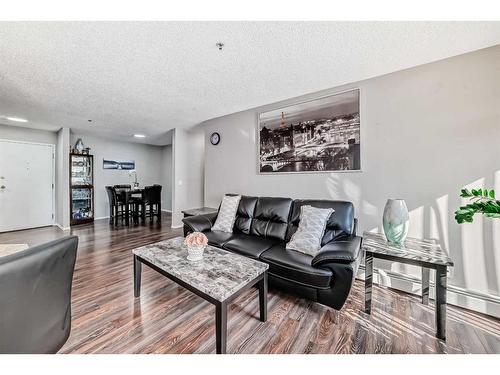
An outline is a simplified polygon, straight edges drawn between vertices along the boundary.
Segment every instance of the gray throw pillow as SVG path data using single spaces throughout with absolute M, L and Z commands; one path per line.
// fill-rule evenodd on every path
M 286 249 L 293 250 L 313 256 L 317 254 L 321 247 L 321 242 L 329 217 L 334 211 L 334 209 L 322 209 L 313 207 L 309 205 L 301 206 L 300 222 L 297 231 L 292 236 L 290 240 L 286 245 Z
M 211 230 L 213 230 L 231 233 L 233 232 L 233 227 L 236 219 L 236 215 L 240 200 L 241 200 L 241 196 L 224 196 L 221 205 L 216 221 Z

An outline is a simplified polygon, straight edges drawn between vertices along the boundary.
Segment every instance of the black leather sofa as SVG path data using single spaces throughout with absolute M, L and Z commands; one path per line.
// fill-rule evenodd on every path
M 269 280 L 270 284 L 290 292 L 331 307 L 338 310 L 342 308 L 348 296 L 361 259 L 361 237 L 356 236 L 357 221 L 354 217 L 354 208 L 352 202 L 328 200 L 293 200 L 289 198 L 242 196 L 238 209 L 232 234 L 211 230 L 218 214 L 197 215 L 183 219 L 185 234 L 196 231 L 203 232 L 207 237 L 210 245 L 259 260 L 269 264 Z M 300 217 L 300 209 L 302 205 L 309 205 L 320 208 L 332 208 L 336 211 L 330 216 L 322 241 L 322 247 L 318 254 L 314 257 L 295 251 L 285 249 L 286 244 L 297 229 Z
M 0 354 L 41 354 L 56 353 L 65 343 L 70 333 L 71 325 L 71 296 L 72 282 L 78 243 L 78 236 L 68 236 L 6 256 L 0 257 Z

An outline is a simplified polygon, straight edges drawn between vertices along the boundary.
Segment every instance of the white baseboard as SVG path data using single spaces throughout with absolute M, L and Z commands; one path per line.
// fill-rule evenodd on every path
M 178 229 L 183 227 L 183 225 L 181 224 L 176 226 L 172 225 L 171 228 L 174 229 Z M 103 216 L 105 217 L 101 217 L 95 218 L 95 220 L 104 219 L 109 219 L 109 216 Z M 172 211 L 168 210 L 163 210 L 162 208 L 162 212 L 172 213 Z
M 482 293 L 451 285 L 447 285 L 447 303 L 453 305 L 472 310 L 492 316 L 500 318 L 500 296 Z M 421 295 L 421 281 L 418 277 L 385 270 L 374 269 L 373 282 L 376 284 L 392 288 L 416 295 Z M 364 280 L 365 274 L 364 265 L 360 265 L 357 276 L 357 278 Z M 430 287 L 429 298 L 434 299 L 435 293 L 434 284 L 431 280 Z M 375 292 L 373 298 L 377 298 Z
M 59 224 L 60 223 L 57 223 L 53 224 L 53 226 L 57 226 L 59 228 L 64 231 L 66 231 L 70 230 L 70 227 L 64 227 Z
M 109 215 L 107 216 L 98 217 L 94 218 L 94 220 L 107 219 L 109 219 Z M 172 211 L 168 210 L 162 210 L 164 209 L 160 210 L 163 212 L 172 213 Z

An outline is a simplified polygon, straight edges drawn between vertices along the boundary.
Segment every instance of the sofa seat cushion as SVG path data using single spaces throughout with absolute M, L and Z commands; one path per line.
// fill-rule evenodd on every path
M 232 238 L 223 245 L 223 248 L 242 255 L 247 256 L 254 259 L 259 259 L 260 255 L 265 251 L 269 249 L 274 246 L 280 242 L 279 240 L 270 238 L 262 237 L 240 233 L 235 233 Z
M 325 289 L 331 287 L 332 273 L 329 269 L 316 268 L 311 265 L 313 257 L 293 250 L 286 250 L 284 244 L 279 244 L 264 252 L 260 257 L 261 260 L 269 264 L 269 272 L 274 275 L 292 281 L 299 283 L 306 286 Z
M 234 235 L 233 233 L 228 233 L 226 232 L 209 230 L 209 231 L 202 232 L 207 236 L 208 242 L 208 244 L 214 246 L 222 248 L 224 244 L 230 240 Z

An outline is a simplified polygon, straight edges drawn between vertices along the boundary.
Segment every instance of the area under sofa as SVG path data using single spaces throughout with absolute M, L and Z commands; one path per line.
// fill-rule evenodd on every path
M 331 307 L 340 311 L 348 296 L 362 257 L 360 249 L 362 237 L 356 236 L 357 221 L 354 217 L 354 208 L 352 202 L 332 200 L 305 200 L 276 197 L 263 197 L 241 196 L 232 233 L 211 230 L 218 213 L 194 216 L 183 219 L 185 234 L 196 231 L 205 233 L 210 245 L 249 257 L 269 264 L 269 281 L 271 285 Z M 317 255 L 313 257 L 293 250 L 288 250 L 284 247 L 298 227 L 302 205 L 309 205 L 319 208 L 332 208 L 336 211 L 329 218 L 321 243 L 322 247 Z

